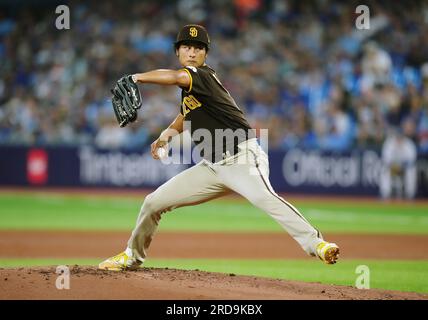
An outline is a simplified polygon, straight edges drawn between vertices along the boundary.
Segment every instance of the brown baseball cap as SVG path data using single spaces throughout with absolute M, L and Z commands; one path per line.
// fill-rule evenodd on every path
M 197 42 L 201 43 L 205 45 L 207 50 L 209 50 L 210 46 L 210 39 L 207 31 L 203 26 L 195 24 L 188 24 L 190 25 L 185 25 L 180 31 L 177 36 L 177 37 L 176 41 L 174 45 L 176 50 L 182 42 Z

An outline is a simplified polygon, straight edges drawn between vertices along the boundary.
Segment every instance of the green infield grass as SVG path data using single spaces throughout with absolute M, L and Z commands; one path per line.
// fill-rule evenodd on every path
M 370 288 L 428 293 L 428 279 L 425 274 L 428 269 L 428 261 L 396 261 L 390 260 L 386 261 L 372 260 L 343 260 L 339 263 L 331 266 L 325 265 L 318 261 L 286 260 L 222 260 L 200 259 L 148 259 L 144 266 L 162 268 L 166 267 L 180 269 L 219 272 L 229 274 L 258 276 L 281 279 L 351 286 L 356 286 L 356 282 L 361 273 L 357 273 L 357 267 L 363 265 L 368 267 Z M 96 259 L 0 259 L 0 267 L 5 268 L 18 267 L 67 265 L 71 266 L 76 264 L 83 265 L 96 265 L 101 261 Z
M 143 199 L 106 195 L 85 196 L 50 193 L 36 194 L 0 193 L 0 229 L 67 230 L 131 230 L 134 225 Z M 293 203 L 314 226 L 325 232 L 355 233 L 428 234 L 428 205 L 415 205 L 410 202 L 400 204 L 377 202 L 360 202 L 356 200 L 331 202 L 312 200 L 310 198 L 306 201 L 300 200 Z M 282 232 L 281 227 L 269 216 L 261 210 L 242 200 L 234 201 L 229 199 L 223 200 L 219 199 L 197 206 L 180 208 L 164 214 L 160 226 L 160 230 L 169 231 L 275 232 Z

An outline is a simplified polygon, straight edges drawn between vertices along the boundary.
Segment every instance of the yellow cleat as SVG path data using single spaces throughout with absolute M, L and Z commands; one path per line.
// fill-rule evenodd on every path
M 323 241 L 317 245 L 316 251 L 319 258 L 327 264 L 334 264 L 337 262 L 339 255 L 339 248 L 335 243 L 331 243 Z
M 134 270 L 138 269 L 141 264 L 140 262 L 132 257 L 130 257 L 124 252 L 121 253 L 108 259 L 99 264 L 98 269 L 104 270 L 115 271 Z

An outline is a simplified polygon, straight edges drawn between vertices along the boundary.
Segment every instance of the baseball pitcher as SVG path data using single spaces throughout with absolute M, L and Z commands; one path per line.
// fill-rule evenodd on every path
M 136 225 L 129 239 L 125 251 L 100 263 L 98 268 L 113 271 L 136 269 L 144 262 L 153 236 L 163 213 L 179 207 L 199 204 L 219 197 L 233 191 L 248 199 L 252 204 L 269 214 L 294 238 L 307 254 L 319 258 L 327 264 L 335 264 L 339 254 L 339 247 L 335 244 L 324 241 L 320 232 L 312 226 L 298 210 L 274 191 L 269 180 L 269 167 L 268 156 L 260 147 L 254 133 L 241 110 L 219 79 L 215 71 L 205 63 L 210 46 L 209 36 L 205 28 L 199 25 L 186 25 L 179 31 L 175 45 L 175 53 L 182 68 L 177 70 L 160 69 L 126 76 L 120 79 L 113 90 L 113 106 L 120 127 L 136 120 L 138 110 L 141 106 L 141 97 L 136 83 L 178 86 L 182 90 L 179 114 L 151 145 L 151 152 L 154 159 L 160 159 L 158 151 L 165 146 L 172 137 L 186 130 L 186 124 L 190 124 L 191 135 L 203 158 L 199 163 L 175 176 L 146 197 L 140 211 Z M 222 132 L 223 136 L 218 140 L 218 132 Z M 212 138 L 208 139 L 205 133 L 209 133 Z

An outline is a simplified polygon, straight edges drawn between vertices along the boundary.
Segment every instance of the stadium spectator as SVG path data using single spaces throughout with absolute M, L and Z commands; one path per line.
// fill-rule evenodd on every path
M 362 91 L 371 90 L 377 86 L 382 86 L 389 83 L 391 74 L 392 64 L 391 58 L 389 54 L 385 50 L 381 49 L 377 43 L 373 41 L 369 41 L 368 43 L 364 45 L 364 55 L 362 59 Z
M 382 160 L 383 166 L 381 171 L 380 184 L 380 188 L 381 196 L 385 199 L 395 196 L 400 198 L 404 196 L 409 199 L 415 198 L 417 182 L 416 161 L 417 154 L 416 151 L 416 147 L 413 141 L 404 135 L 401 129 L 394 129 L 387 137 L 382 147 Z

